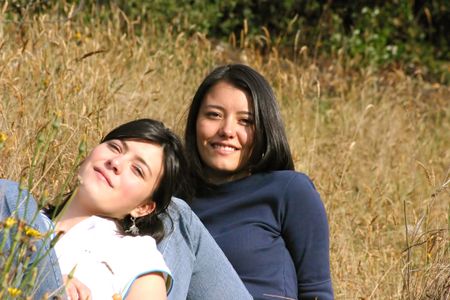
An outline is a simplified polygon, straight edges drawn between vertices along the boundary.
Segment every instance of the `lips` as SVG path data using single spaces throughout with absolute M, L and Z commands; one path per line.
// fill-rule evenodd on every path
M 231 153 L 232 153 L 239 150 L 240 149 L 232 145 L 221 143 L 210 143 L 210 144 L 212 148 L 220 153 L 226 154 Z
M 97 167 L 94 167 L 94 171 L 98 173 L 107 183 L 109 186 L 113 188 L 113 187 L 112 183 L 110 179 L 103 170 Z

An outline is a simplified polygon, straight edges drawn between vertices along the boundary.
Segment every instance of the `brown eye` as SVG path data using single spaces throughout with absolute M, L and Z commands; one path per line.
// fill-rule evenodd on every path
M 144 173 L 143 169 L 139 166 L 137 165 L 135 165 L 131 168 L 133 168 L 133 172 L 138 176 L 142 178 L 144 178 Z
M 114 142 L 110 142 L 109 141 L 108 146 L 113 152 L 119 153 L 121 152 L 121 148 L 118 143 Z
M 220 118 L 220 113 L 213 111 L 208 111 L 210 112 L 206 112 L 206 116 L 209 118 L 213 119 L 217 119 Z
M 246 126 L 252 126 L 254 123 L 253 119 L 242 119 L 239 121 L 241 125 Z

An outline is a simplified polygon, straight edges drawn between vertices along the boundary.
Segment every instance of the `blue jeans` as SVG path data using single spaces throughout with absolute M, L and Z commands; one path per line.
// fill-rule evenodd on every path
M 166 262 L 172 273 L 174 280 L 171 292 L 168 297 L 169 300 L 182 300 L 189 299 L 196 300 L 209 299 L 226 300 L 230 299 L 243 300 L 252 298 L 228 260 L 202 223 L 183 200 L 174 198 L 168 210 L 169 217 L 164 217 L 164 223 L 166 230 L 166 236 L 157 246 L 162 253 Z M 31 220 L 37 211 L 36 203 L 31 196 L 28 205 L 27 215 L 23 215 L 24 206 L 17 206 L 18 192 L 18 184 L 14 182 L 0 179 L 0 216 L 2 220 L 11 215 L 11 213 L 17 210 L 20 217 L 26 220 Z M 46 259 L 39 264 L 40 275 L 34 299 L 40 299 L 45 292 L 51 292 L 62 285 L 61 275 L 55 254 L 52 250 Z M 44 220 L 38 218 L 32 223 L 36 229 L 45 231 L 48 227 Z M 48 247 L 48 243 L 44 241 L 43 246 Z M 21 198 L 26 198 L 25 193 L 22 193 Z

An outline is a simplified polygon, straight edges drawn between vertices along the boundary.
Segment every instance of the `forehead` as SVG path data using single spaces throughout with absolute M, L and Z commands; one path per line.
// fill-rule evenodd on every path
M 233 108 L 249 111 L 253 111 L 253 103 L 251 95 L 243 89 L 225 81 L 219 81 L 210 88 L 206 94 L 202 102 L 202 106 L 215 105 L 223 106 Z
M 125 148 L 124 151 L 132 155 L 133 159 L 140 161 L 146 164 L 150 170 L 152 177 L 158 178 L 162 174 L 164 167 L 164 152 L 162 146 L 156 143 L 147 140 L 135 139 L 116 139 L 115 141 L 123 144 Z M 113 139 L 99 145 L 99 146 L 114 141 Z
M 163 154 L 163 150 L 160 144 L 145 140 L 131 139 L 126 139 L 121 141 L 128 146 L 129 151 L 133 151 L 135 155 L 139 155 L 142 158 L 148 163 L 152 162 L 153 163 L 158 163 L 162 164 Z

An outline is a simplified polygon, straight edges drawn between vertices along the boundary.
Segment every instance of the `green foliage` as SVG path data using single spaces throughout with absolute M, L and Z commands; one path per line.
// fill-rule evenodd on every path
M 355 26 L 352 28 L 351 33 L 340 41 L 334 39 L 333 41 L 342 42 L 351 56 L 362 56 L 366 62 L 377 65 L 380 65 L 396 61 L 407 60 L 407 58 L 415 59 L 414 54 L 408 48 L 414 46 L 423 37 L 419 36 L 417 28 L 413 23 L 413 18 L 410 9 L 402 9 L 402 7 L 392 7 L 396 12 L 397 17 L 391 19 L 392 10 L 382 9 L 378 7 L 371 8 L 367 7 L 363 7 L 359 13 L 354 13 Z
M 66 2 L 55 4 L 60 7 L 74 5 L 83 10 L 85 16 L 92 14 L 108 19 L 113 7 L 119 7 L 128 19 L 125 29 L 131 29 L 139 35 L 143 26 L 153 30 L 192 34 L 199 32 L 206 34 L 210 38 L 227 41 L 232 35 L 238 45 L 254 44 L 264 52 L 276 46 L 277 51 L 289 56 L 295 56 L 302 47 L 306 46 L 315 58 L 333 57 L 340 53 L 345 55 L 356 65 L 378 67 L 385 67 L 393 64 L 407 66 L 414 72 L 418 66 L 425 66 L 421 72 L 430 76 L 442 74 L 440 61 L 450 61 L 450 36 L 447 32 L 450 18 L 450 0 L 415 1 L 405 0 L 381 1 L 355 1 L 350 3 L 342 0 L 331 1 L 319 0 L 312 1 L 300 0 L 284 0 L 280 1 L 262 0 L 106 0 L 97 0 L 93 5 L 88 1 L 78 0 Z M 34 12 L 38 12 L 49 9 L 49 1 L 37 0 L 13 0 L 10 4 L 22 14 L 27 7 Z M 84 18 L 88 23 L 90 18 Z
M 420 67 L 423 75 L 430 77 L 437 77 L 446 71 L 440 68 L 436 59 L 449 60 L 449 45 L 439 44 L 432 45 L 430 31 L 424 30 L 423 25 L 419 21 L 418 14 L 410 1 L 404 0 L 387 2 L 380 6 L 364 6 L 358 11 L 354 11 L 351 15 L 352 25 L 347 30 L 348 34 L 342 35 L 338 32 L 332 33 L 331 45 L 335 47 L 341 47 L 350 57 L 355 58 L 364 65 L 380 67 L 398 64 L 408 67 L 415 71 Z
M 350 4 L 345 1 L 330 1 L 318 0 L 314 1 L 296 0 L 273 1 L 267 0 L 195 0 L 185 1 L 177 0 L 123 1 L 115 2 L 132 19 L 140 18 L 146 23 L 150 23 L 159 30 L 164 30 L 169 27 L 176 32 L 183 32 L 187 33 L 202 32 L 213 38 L 227 40 L 233 34 L 241 46 L 246 44 L 242 40 L 250 41 L 264 51 L 274 47 L 286 55 L 295 56 L 302 46 L 306 46 L 314 57 L 329 57 L 340 52 L 352 60 L 355 65 L 381 67 L 392 65 L 405 65 L 414 73 L 418 66 L 424 66 L 420 73 L 436 77 L 446 71 L 440 67 L 439 60 L 450 60 L 450 39 L 445 30 L 450 14 L 450 2 L 446 0 L 418 1 L 403 0 L 383 1 L 357 1 Z

